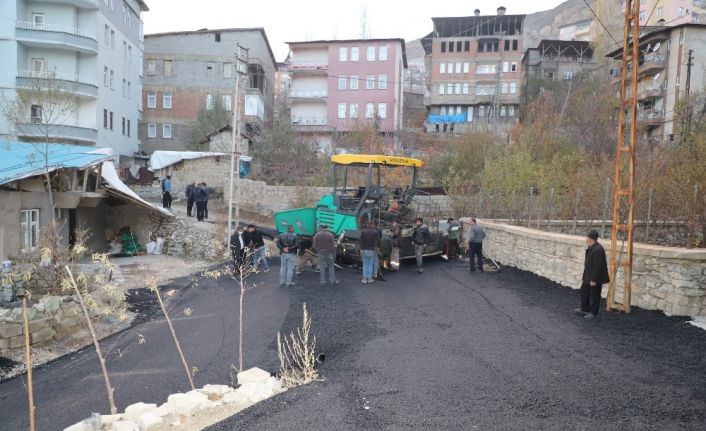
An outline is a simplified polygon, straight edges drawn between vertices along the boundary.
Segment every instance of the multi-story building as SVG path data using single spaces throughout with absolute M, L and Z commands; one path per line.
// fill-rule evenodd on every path
M 336 144 L 334 137 L 342 133 L 352 132 L 368 124 L 374 124 L 378 131 L 396 144 L 402 126 L 403 112 L 403 90 L 404 74 L 407 64 L 404 39 L 357 39 L 353 40 L 328 40 L 301 42 L 289 42 L 291 60 L 289 68 L 292 84 L 289 94 L 292 124 L 315 139 L 322 148 L 330 148 Z
M 482 16 L 477 8 L 474 16 L 432 18 L 434 30 L 422 40 L 426 55 L 427 84 L 430 92 L 428 122 L 432 131 L 465 133 L 473 129 L 489 129 L 501 132 L 517 122 L 519 115 L 521 76 L 520 65 L 523 53 L 522 38 L 525 15 L 506 15 L 505 7 L 499 7 L 496 15 Z
M 0 114 L 0 134 L 25 141 L 44 140 L 48 132 L 52 141 L 112 148 L 122 158 L 131 158 L 138 150 L 137 124 L 140 113 L 141 71 L 143 44 L 141 13 L 149 9 L 143 0 L 63 0 L 43 1 L 21 0 L 0 0 L 3 18 L 0 22 L 0 57 L 4 60 L 0 74 L 0 89 L 7 100 L 14 100 L 18 89 L 40 92 L 49 88 L 71 91 L 77 96 L 71 111 L 52 118 L 53 124 L 41 123 L 47 117 L 49 98 L 38 95 L 26 114 L 28 121 L 27 125 L 10 121 Z M 42 133 L 38 124 L 47 124 Z
M 235 110 L 235 95 L 236 73 L 240 73 L 242 81 L 240 95 L 241 133 L 251 147 L 259 138 L 263 124 L 271 119 L 274 105 L 274 90 L 276 63 L 264 28 L 234 28 L 229 29 L 163 33 L 145 35 L 144 78 L 143 99 L 144 113 L 140 126 L 140 135 L 143 152 L 151 153 L 157 150 L 184 150 L 196 147 L 205 136 L 193 136 L 192 130 L 201 110 L 213 110 L 217 103 L 227 111 Z M 236 53 L 241 58 L 240 70 L 236 71 Z M 214 131 L 221 128 L 224 124 L 214 127 Z
M 658 25 L 661 23 L 672 26 L 687 23 L 699 23 L 703 18 L 706 13 L 706 1 L 702 0 L 640 0 L 640 11 L 639 15 L 640 25 Z M 625 1 L 621 0 L 622 6 L 625 7 Z
M 292 84 L 292 80 L 289 71 L 289 59 L 287 59 L 283 62 L 278 63 L 275 75 L 275 97 L 274 117 L 278 119 L 282 114 L 286 112 L 287 120 L 289 120 L 288 116 L 289 108 L 289 92 Z
M 523 80 L 522 93 L 523 104 L 527 102 L 539 94 L 540 89 L 546 87 L 548 82 L 573 79 L 577 75 L 594 70 L 596 66 L 593 56 L 593 50 L 589 41 L 542 40 L 536 48 L 530 48 L 526 50 L 522 58 L 521 67 Z
M 673 141 L 680 131 L 675 122 L 675 109 L 679 100 L 683 97 L 688 85 L 691 93 L 703 92 L 705 75 L 703 61 L 692 60 L 690 66 L 688 59 L 691 51 L 698 53 L 706 53 L 706 24 L 682 24 L 672 27 L 668 26 L 641 36 L 639 40 L 641 55 L 639 60 L 637 97 L 638 101 L 638 115 L 639 137 L 643 142 L 654 144 L 665 141 Z M 622 47 L 607 55 L 615 60 L 618 68 L 614 69 L 614 83 L 619 84 L 620 62 L 623 52 Z M 692 69 L 687 84 L 688 68 Z

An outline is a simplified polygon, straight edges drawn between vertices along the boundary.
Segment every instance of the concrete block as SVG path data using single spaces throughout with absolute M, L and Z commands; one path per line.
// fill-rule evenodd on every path
M 216 396 L 221 397 L 227 393 L 235 389 L 231 387 L 226 385 L 213 385 L 207 384 L 203 388 L 199 389 L 200 392 L 210 397 Z
M 23 334 L 23 329 L 22 325 L 18 323 L 14 324 L 6 323 L 2 323 L 4 324 L 0 324 L 0 338 L 9 338 L 17 336 Z
M 156 409 L 152 411 L 152 413 L 160 417 L 165 417 L 171 413 L 168 403 L 164 403 Z
M 192 391 L 185 394 L 180 393 L 171 395 L 168 397 L 168 401 L 170 412 L 175 415 L 193 416 L 196 412 L 214 404 L 210 401 L 209 401 L 207 396 L 197 391 Z
M 164 421 L 161 416 L 148 412 L 141 414 L 137 422 L 140 430 L 141 431 L 152 431 L 158 428 L 163 424 Z
M 108 429 L 111 427 L 114 422 L 119 421 L 123 419 L 123 415 L 121 414 L 116 414 L 114 415 L 101 415 L 101 422 L 104 427 Z
M 240 385 L 245 385 L 253 383 L 265 383 L 271 377 L 270 373 L 256 367 L 237 373 L 237 380 Z
M 124 414 L 124 418 L 129 421 L 138 422 L 139 417 L 144 413 L 153 411 L 157 408 L 157 404 L 148 404 L 140 402 L 128 406 L 125 410 Z
M 237 403 L 242 404 L 249 403 L 249 400 L 244 392 L 239 390 L 240 389 L 228 393 L 223 396 L 222 401 L 225 403 L 230 404 Z
M 275 394 L 277 394 L 286 391 L 286 387 L 285 389 L 282 381 L 278 379 L 273 376 L 272 376 L 267 380 L 266 385 Z
M 126 421 L 117 421 L 112 423 L 110 430 L 113 431 L 140 431 L 138 424 L 134 422 L 130 421 Z

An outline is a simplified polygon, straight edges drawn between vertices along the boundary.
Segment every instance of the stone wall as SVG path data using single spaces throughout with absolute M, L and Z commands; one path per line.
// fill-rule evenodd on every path
M 640 244 L 634 244 L 634 256 L 631 304 L 642 308 L 663 310 L 667 315 L 706 315 L 706 249 L 673 248 Z M 487 237 L 484 246 L 486 254 L 503 264 L 532 272 L 575 290 L 580 287 L 586 245 L 584 237 L 541 231 L 503 224 L 481 221 L 487 232 Z M 622 289 L 617 289 L 615 301 L 622 301 Z M 602 243 L 610 259 L 610 242 Z M 618 286 L 622 287 L 622 271 L 618 272 Z M 607 295 L 607 285 L 603 290 L 603 297 Z

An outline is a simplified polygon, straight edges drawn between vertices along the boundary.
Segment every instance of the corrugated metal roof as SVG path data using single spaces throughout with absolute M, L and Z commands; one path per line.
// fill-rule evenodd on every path
M 26 178 L 42 174 L 47 170 L 51 171 L 68 168 L 82 169 L 99 164 L 106 160 L 111 160 L 114 156 L 107 154 L 100 154 L 96 148 L 62 144 L 55 144 L 29 143 L 9 141 L 0 141 L 0 185 Z

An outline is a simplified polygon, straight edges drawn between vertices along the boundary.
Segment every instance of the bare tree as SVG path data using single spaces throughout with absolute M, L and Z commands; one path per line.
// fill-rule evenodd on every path
M 30 163 L 43 163 L 45 178 L 49 201 L 52 209 L 52 221 L 55 217 L 53 193 L 49 159 L 51 144 L 56 141 L 56 132 L 62 127 L 77 117 L 78 100 L 75 94 L 77 87 L 68 81 L 60 79 L 55 71 L 45 71 L 31 72 L 28 86 L 17 88 L 13 98 L 3 94 L 2 112 L 8 121 L 14 128 L 15 134 L 29 137 L 36 150 L 31 157 Z

